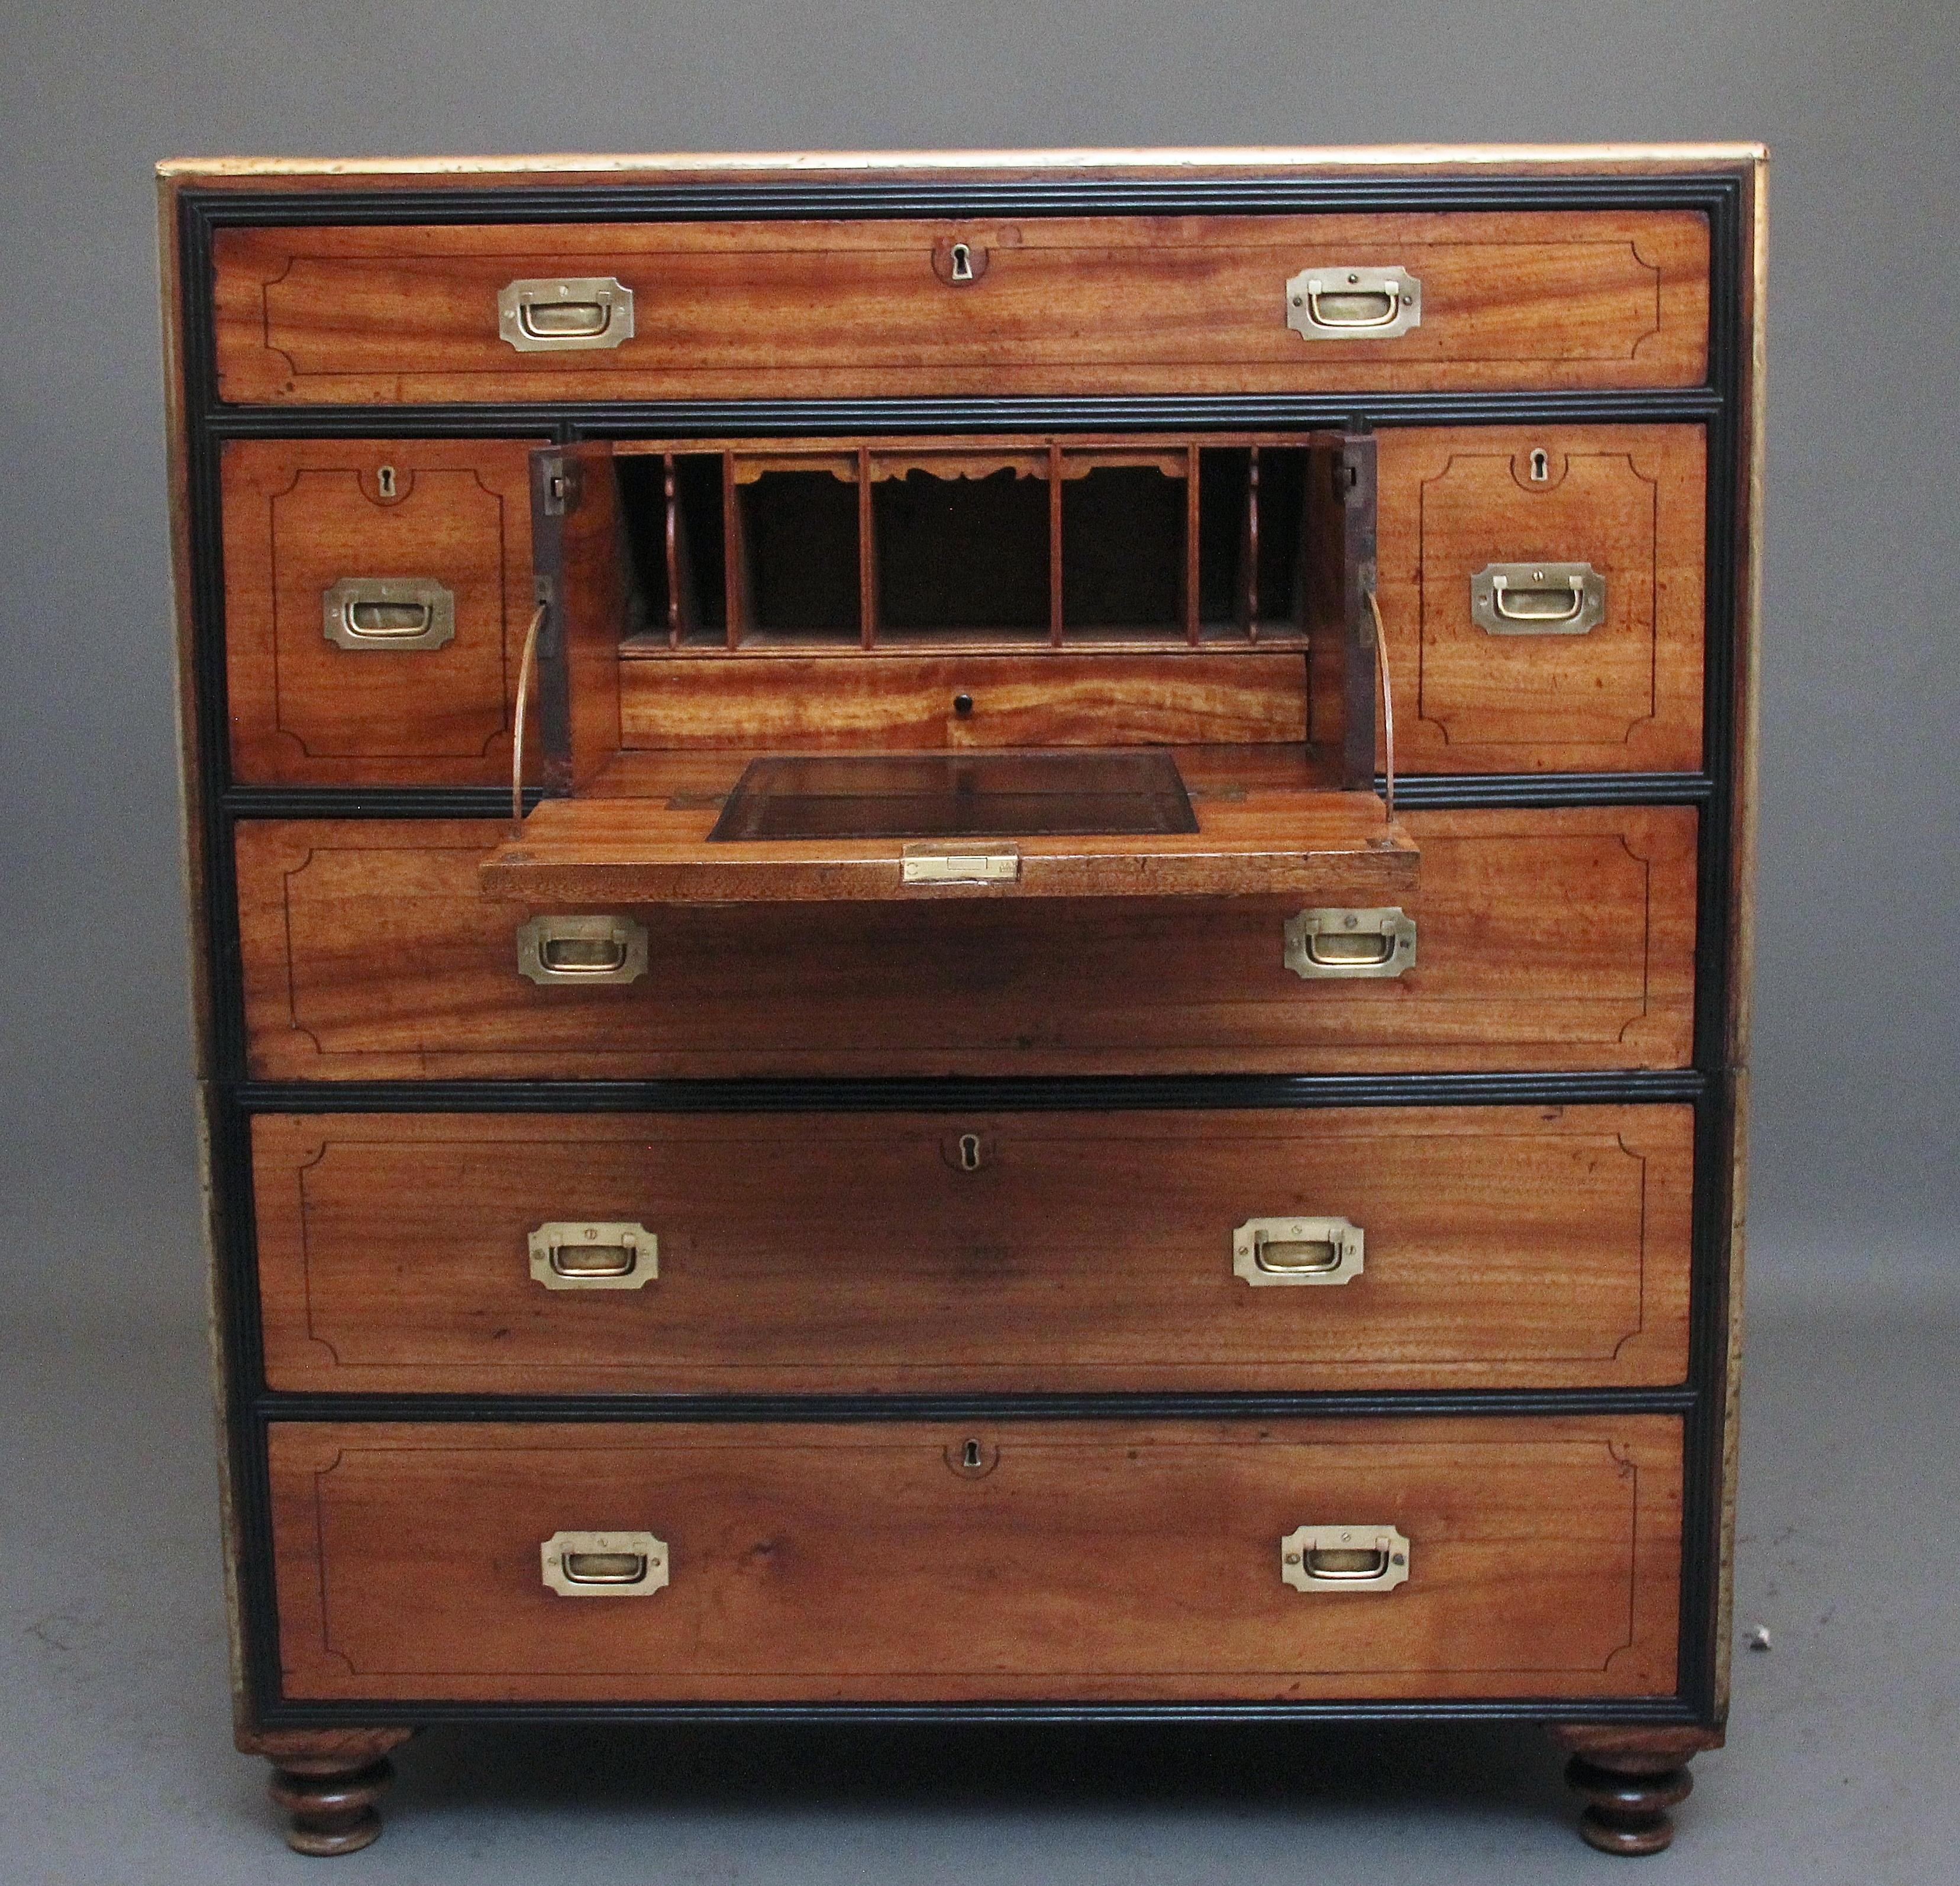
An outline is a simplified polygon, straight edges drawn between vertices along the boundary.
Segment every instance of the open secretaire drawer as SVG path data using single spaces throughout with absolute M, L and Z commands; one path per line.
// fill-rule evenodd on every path
M 1303 434 L 602 443 L 539 450 L 532 458 L 537 605 L 523 666 L 536 676 L 546 798 L 525 816 L 514 799 L 514 831 L 482 867 L 488 893 L 528 902 L 709 903 L 963 895 L 1090 898 L 1280 895 L 1354 914 L 1330 951 L 1393 953 L 1392 927 L 1417 883 L 1417 851 L 1375 790 L 1379 625 L 1374 606 L 1374 444 L 1366 434 Z

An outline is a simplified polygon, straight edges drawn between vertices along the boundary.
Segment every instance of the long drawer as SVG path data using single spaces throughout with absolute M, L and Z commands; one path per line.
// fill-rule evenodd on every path
M 1682 1067 L 1691 1053 L 1696 814 L 1692 808 L 1614 808 L 1409 814 L 1405 822 L 1423 851 L 1415 966 L 1395 978 L 1306 981 L 1287 967 L 1283 933 L 1290 909 L 1249 898 L 1124 906 L 1093 900 L 1041 908 L 985 902 L 641 908 L 619 914 L 644 933 L 646 972 L 630 982 L 548 987 L 519 972 L 519 931 L 531 913 L 480 894 L 477 867 L 506 829 L 496 822 L 333 820 L 241 822 L 236 851 L 250 1070 L 260 1078 L 648 1077 L 759 1074 L 1374 1070 Z
M 1595 211 L 1507 214 L 1061 218 L 229 228 L 215 236 L 215 323 L 221 392 L 229 402 L 303 403 L 1031 394 L 1220 393 L 1319 390 L 1675 386 L 1698 383 L 1707 371 L 1708 224 L 1698 211 Z
M 284 1691 L 294 1698 L 523 1700 L 1538 1697 L 1663 1695 L 1675 1684 L 1682 1439 L 1672 1416 L 1235 1423 L 793 1426 L 275 1424 L 269 1448 Z
M 1270 1390 L 1648 1385 L 1681 1380 L 1685 1364 L 1693 1118 L 1688 1108 L 1608 1106 L 1102 1114 L 711 1115 L 349 1115 L 261 1116 L 253 1121 L 253 1181 L 267 1379 L 291 1391 L 512 1393 Z
M 1378 434 L 1379 587 L 1394 689 L 1398 763 L 1409 773 L 1694 771 L 1702 764 L 1707 456 L 1702 428 L 1689 425 L 1386 428 Z

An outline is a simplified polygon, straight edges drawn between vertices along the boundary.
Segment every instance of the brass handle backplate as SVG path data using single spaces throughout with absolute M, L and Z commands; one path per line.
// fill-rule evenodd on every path
M 658 1276 L 658 1239 L 638 1223 L 610 1221 L 552 1221 L 539 1225 L 528 1235 L 530 1268 L 534 1280 L 551 1289 L 640 1289 Z
M 1281 1576 L 1285 1585 L 1303 1592 L 1385 1592 L 1405 1584 L 1410 1576 L 1411 1545 L 1409 1539 L 1392 1525 L 1337 1525 L 1298 1528 L 1280 1541 Z
M 1364 1241 L 1363 1230 L 1344 1218 L 1330 1216 L 1254 1218 L 1236 1227 L 1233 1234 L 1233 1271 L 1241 1279 L 1254 1286 L 1345 1284 L 1363 1273 Z
M 1306 269 L 1286 283 L 1286 315 L 1287 327 L 1307 339 L 1385 339 L 1397 337 L 1420 326 L 1421 313 L 1421 282 L 1403 269 L 1335 266 Z
M 669 1585 L 670 1575 L 670 1556 L 666 1542 L 648 1532 L 612 1533 L 562 1531 L 540 1543 L 542 1581 L 550 1591 L 567 1597 L 632 1597 L 649 1595 Z
M 631 983 L 646 974 L 648 964 L 648 939 L 644 927 L 632 919 L 613 915 L 541 915 L 528 919 L 516 932 L 518 972 L 536 984 L 555 987 L 578 984 Z
M 453 640 L 456 609 L 453 593 L 438 580 L 425 577 L 349 577 L 339 580 L 323 592 L 323 632 L 326 640 L 342 649 L 365 652 L 406 652 L 438 649 Z
M 615 348 L 634 336 L 633 292 L 614 278 L 520 278 L 506 285 L 497 300 L 500 338 L 520 352 Z
M 1490 564 L 1470 577 L 1472 619 L 1489 634 L 1505 635 L 1583 634 L 1603 622 L 1606 614 L 1606 576 L 1586 562 Z
M 1416 922 L 1398 906 L 1370 908 L 1322 908 L 1301 911 L 1284 924 L 1283 959 L 1285 966 L 1304 979 L 1395 978 L 1416 965 Z

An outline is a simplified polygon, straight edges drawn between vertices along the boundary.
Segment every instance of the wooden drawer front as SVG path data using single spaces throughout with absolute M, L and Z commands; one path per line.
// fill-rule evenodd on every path
M 1670 1416 L 1212 1423 L 796 1426 L 275 1424 L 269 1442 L 281 1650 L 288 1697 L 531 1700 L 1607 1696 L 1666 1694 L 1675 1684 L 1681 1486 L 1681 1424 Z M 1407 1581 L 1390 1589 L 1298 1590 L 1282 1582 L 1281 1541 L 1300 1528 L 1352 1525 L 1405 1535 Z M 651 1535 L 670 1582 L 633 1596 L 570 1597 L 546 1586 L 540 1546 L 559 1532 Z
M 1411 772 L 1698 770 L 1702 762 L 1705 440 L 1699 426 L 1626 426 L 1385 429 L 1379 440 L 1379 568 L 1395 695 L 1398 761 Z M 1493 632 L 1473 619 L 1473 578 L 1495 565 L 1589 565 L 1605 579 L 1605 619 L 1581 634 Z
M 224 448 L 225 620 L 234 770 L 250 784 L 492 784 L 509 781 L 511 717 L 523 641 L 530 613 L 531 563 L 527 445 L 520 440 L 322 440 L 231 442 Z M 438 645 L 418 645 L 415 637 L 362 644 L 357 632 L 374 606 L 345 585 L 412 585 L 432 609 L 447 611 L 449 635 Z M 336 599 L 336 630 L 355 646 L 329 638 L 326 599 Z M 345 619 L 351 606 L 357 634 L 348 636 Z
M 1246 898 L 1111 907 L 1113 901 L 641 908 L 651 970 L 630 984 L 541 988 L 517 972 L 517 933 L 527 909 L 479 893 L 478 863 L 508 829 L 498 821 L 243 821 L 237 857 L 250 1069 L 260 1078 L 609 1077 L 808 1073 L 1373 1070 L 1681 1067 L 1691 1053 L 1696 813 L 1691 807 L 1411 813 L 1405 822 L 1423 851 L 1418 966 L 1396 980 L 1305 982 L 1284 966 L 1281 928 L 1290 908 Z
M 268 1377 L 275 1388 L 323 1391 L 636 1392 L 1273 1389 L 1655 1385 L 1685 1372 L 1693 1117 L 1687 1108 L 1583 1107 L 992 1116 L 263 1115 L 253 1121 L 254 1182 Z M 1364 1235 L 1362 1273 L 1341 1284 L 1255 1287 L 1233 1273 L 1235 1227 L 1286 1215 L 1346 1218 Z M 638 1288 L 549 1288 L 532 1276 L 527 1238 L 543 1224 L 638 1223 L 657 1239 L 657 1275 Z
M 1047 218 L 965 222 L 878 221 L 224 229 L 215 237 L 217 347 L 221 394 L 234 402 L 354 402 L 1007 394 L 1217 393 L 1319 389 L 1665 386 L 1700 382 L 1707 362 L 1708 232 L 1704 217 L 1687 211 L 1518 214 Z M 1421 325 L 1391 339 L 1309 339 L 1288 328 L 1288 281 L 1306 271 L 1352 267 L 1404 270 L 1421 281 Z M 574 351 L 521 351 L 500 336 L 498 296 L 514 281 L 616 280 L 633 296 L 631 338 Z M 982 264 L 971 282 L 941 279 L 956 240 Z

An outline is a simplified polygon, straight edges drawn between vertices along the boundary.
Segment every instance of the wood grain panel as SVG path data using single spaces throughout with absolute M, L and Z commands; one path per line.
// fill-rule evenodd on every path
M 1423 851 L 1417 967 L 1398 980 L 1303 982 L 1283 966 L 1281 928 L 1290 907 L 1252 898 L 1131 903 L 1121 900 L 642 908 L 653 970 L 632 985 L 539 988 L 516 973 L 514 933 L 527 909 L 480 895 L 478 866 L 504 832 L 497 822 L 243 821 L 235 838 L 250 1067 L 261 1078 L 638 1077 L 751 1074 L 1374 1070 L 1682 1067 L 1691 1050 L 1696 813 L 1690 807 L 1410 813 L 1405 823 Z
M 1386 429 L 1379 437 L 1380 595 L 1395 682 L 1398 762 L 1410 772 L 1699 770 L 1702 760 L 1706 454 L 1703 429 L 1685 425 Z M 1588 561 L 1607 577 L 1606 620 L 1583 635 L 1491 635 L 1472 620 L 1470 578 L 1490 563 Z M 1532 454 L 1542 452 L 1546 477 L 1532 478 Z
M 526 444 L 518 440 L 314 440 L 228 441 L 222 452 L 227 666 L 234 771 L 241 783 L 256 785 L 470 784 L 507 782 L 517 668 L 530 610 L 531 544 Z M 434 577 L 454 595 L 454 638 L 434 650 L 349 650 L 329 642 L 323 631 L 323 593 L 343 577 Z M 393 495 L 383 491 L 383 469 L 392 467 Z
M 269 1382 L 277 1388 L 326 1392 L 1020 1391 L 1612 1386 L 1675 1382 L 1685 1372 L 1693 1116 L 1688 1108 L 1558 1107 L 1105 1115 L 682 1116 L 261 1115 L 253 1122 L 259 1265 Z M 1250 1217 L 1344 1216 L 1366 1235 L 1363 1273 L 1342 1286 L 1255 1288 L 1233 1274 L 1230 1232 Z M 534 1226 L 564 1220 L 638 1222 L 659 1239 L 658 1277 L 636 1290 L 551 1290 L 531 1278 L 526 1241 Z M 957 1147 L 970 1134 L 981 1166 L 963 1170 Z
M 771 748 L 791 752 L 872 746 L 884 750 L 1026 746 L 1302 743 L 1306 736 L 1306 666 L 1304 650 L 1180 654 L 1158 649 L 1121 656 L 1057 654 L 868 655 L 851 649 L 833 656 L 724 654 L 622 660 L 619 670 L 624 742 L 630 749 Z M 963 715 L 953 704 L 963 694 L 972 704 Z
M 221 396 L 232 402 L 309 403 L 958 395 L 1177 393 L 1693 384 L 1706 371 L 1709 229 L 1700 212 L 1592 211 L 1502 214 L 991 219 L 219 229 L 215 238 L 217 350 Z M 635 295 L 635 334 L 616 349 L 521 355 L 498 338 L 497 294 L 512 279 L 616 275 Z M 1360 266 L 1404 268 L 1423 282 L 1422 325 L 1390 340 L 1307 341 L 1287 328 L 1286 281 L 1303 269 Z M 933 269 L 934 247 L 957 239 L 985 254 L 985 272 L 970 284 L 950 285 Z
M 281 1659 L 288 1697 L 488 1700 L 1659 1696 L 1675 1687 L 1681 1515 L 1681 1423 L 1672 1416 L 1212 1423 L 804 1426 L 274 1424 L 269 1442 Z M 1281 1582 L 1279 1541 L 1297 1527 L 1395 1525 L 1410 1541 L 1407 1583 L 1383 1592 L 1300 1593 Z M 670 1585 L 643 1598 L 565 1598 L 541 1582 L 539 1544 L 558 1530 L 649 1531 L 667 1544 Z M 980 1471 L 959 1471 L 967 1440 L 978 1442 Z

